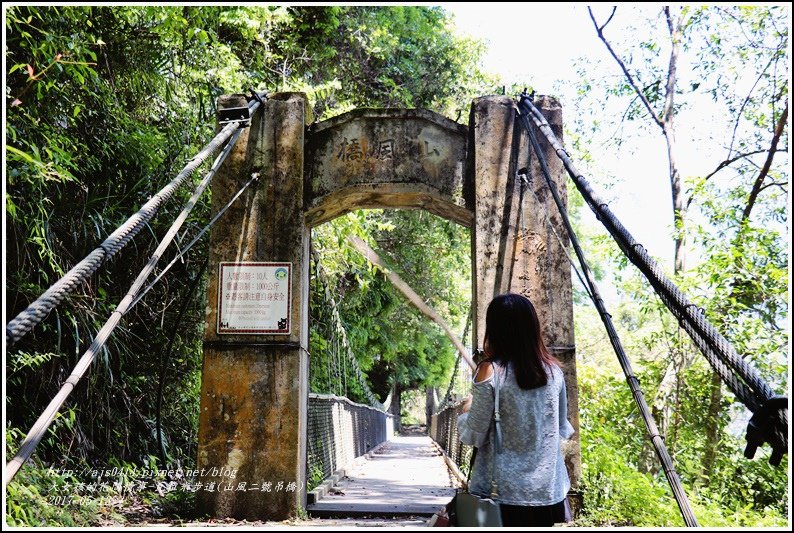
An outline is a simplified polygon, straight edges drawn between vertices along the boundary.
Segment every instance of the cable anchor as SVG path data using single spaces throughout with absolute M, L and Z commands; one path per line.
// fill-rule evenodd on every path
M 757 449 L 767 441 L 773 449 L 768 462 L 774 466 L 778 466 L 787 450 L 787 435 L 776 422 L 787 419 L 788 397 L 776 395 L 768 399 L 752 417 L 748 423 L 746 435 L 747 445 L 744 452 L 746 458 L 753 459 Z

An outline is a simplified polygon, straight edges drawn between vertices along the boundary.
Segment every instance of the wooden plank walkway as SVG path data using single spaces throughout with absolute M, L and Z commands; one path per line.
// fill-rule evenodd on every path
M 455 493 L 455 484 L 443 457 L 428 436 L 414 436 L 398 436 L 382 446 L 369 457 L 359 458 L 337 485 L 317 502 L 307 506 L 308 515 L 319 518 L 379 516 L 430 516 L 450 501 Z

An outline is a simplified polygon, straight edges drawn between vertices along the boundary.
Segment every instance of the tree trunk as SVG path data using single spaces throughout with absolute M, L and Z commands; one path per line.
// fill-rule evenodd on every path
M 675 233 L 674 244 L 674 274 L 682 274 L 686 268 L 686 230 L 685 225 L 687 217 L 687 202 L 686 193 L 683 188 L 682 179 L 677 164 L 675 156 L 675 132 L 673 126 L 673 121 L 671 116 L 669 124 L 669 131 L 666 132 L 670 177 L 672 194 L 674 229 Z
M 401 398 L 403 390 L 401 386 L 395 383 L 392 388 L 392 399 L 389 407 L 389 411 L 394 417 L 394 428 L 399 434 L 402 430 L 401 417 L 401 411 L 402 403 Z
M 425 406 L 426 422 L 426 429 L 429 433 L 431 425 L 432 416 L 435 411 L 437 407 L 435 401 L 437 395 L 434 387 L 426 387 L 426 402 Z
M 676 162 L 676 141 L 674 120 L 675 116 L 674 98 L 677 79 L 677 68 L 680 52 L 681 30 L 681 18 L 674 21 L 670 12 L 669 6 L 665 6 L 664 10 L 668 26 L 671 43 L 671 51 L 668 68 L 664 112 L 662 119 L 662 127 L 665 137 L 667 146 L 669 166 L 669 172 L 672 194 L 674 227 L 676 232 L 675 243 L 674 270 L 676 274 L 684 273 L 686 262 L 685 244 L 686 199 L 686 193 L 682 186 L 682 179 Z
M 716 372 L 712 371 L 711 378 L 711 392 L 706 424 L 706 439 L 704 455 L 702 464 L 701 483 L 704 487 L 709 485 L 715 462 L 720 439 L 720 433 L 721 427 L 720 420 L 722 396 L 722 385 L 720 377 Z
M 668 68 L 664 109 L 657 121 L 665 136 L 668 159 L 673 211 L 674 231 L 674 275 L 682 274 L 686 268 L 686 208 L 688 204 L 676 158 L 675 110 L 674 103 L 675 89 L 677 81 L 677 67 L 680 51 L 681 32 L 680 27 L 681 20 L 674 21 L 670 12 L 670 8 L 666 6 L 664 10 L 671 40 L 671 51 Z M 678 375 L 692 364 L 692 357 L 688 356 L 680 340 L 681 329 L 672 335 L 679 337 L 672 339 L 670 356 L 671 360 L 667 367 L 652 404 L 652 413 L 658 424 L 661 434 L 664 438 L 670 433 L 677 434 L 676 418 L 672 416 L 672 407 L 679 404 L 676 384 Z M 647 472 L 656 472 L 658 468 L 653 447 L 649 439 L 644 444 L 640 458 L 640 470 Z

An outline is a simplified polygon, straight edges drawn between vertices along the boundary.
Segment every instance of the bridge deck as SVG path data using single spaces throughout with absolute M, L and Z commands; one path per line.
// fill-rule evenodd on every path
M 308 512 L 313 517 L 368 516 L 430 516 L 450 501 L 455 493 L 454 480 L 442 456 L 428 436 L 399 436 L 381 446 L 371 457 L 361 459 L 346 472 L 346 476 L 326 495 L 317 502 L 306 507 Z

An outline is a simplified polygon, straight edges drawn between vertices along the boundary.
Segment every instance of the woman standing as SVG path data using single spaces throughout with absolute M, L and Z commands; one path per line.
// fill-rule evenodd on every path
M 567 399 L 565 382 L 559 364 L 549 353 L 540 334 L 540 325 L 534 306 L 525 296 L 507 293 L 494 298 L 487 308 L 484 348 L 486 359 L 478 366 L 473 382 L 473 390 L 463 407 L 464 413 L 457 419 L 461 442 L 478 447 L 469 488 L 471 493 L 481 497 L 491 497 L 496 487 L 495 501 L 500 502 L 503 526 L 547 527 L 570 519 L 566 498 L 570 482 L 560 447 L 561 439 L 570 438 L 575 431 L 567 419 Z M 494 414 L 494 392 L 497 387 L 499 395 L 500 431 L 495 431 Z

